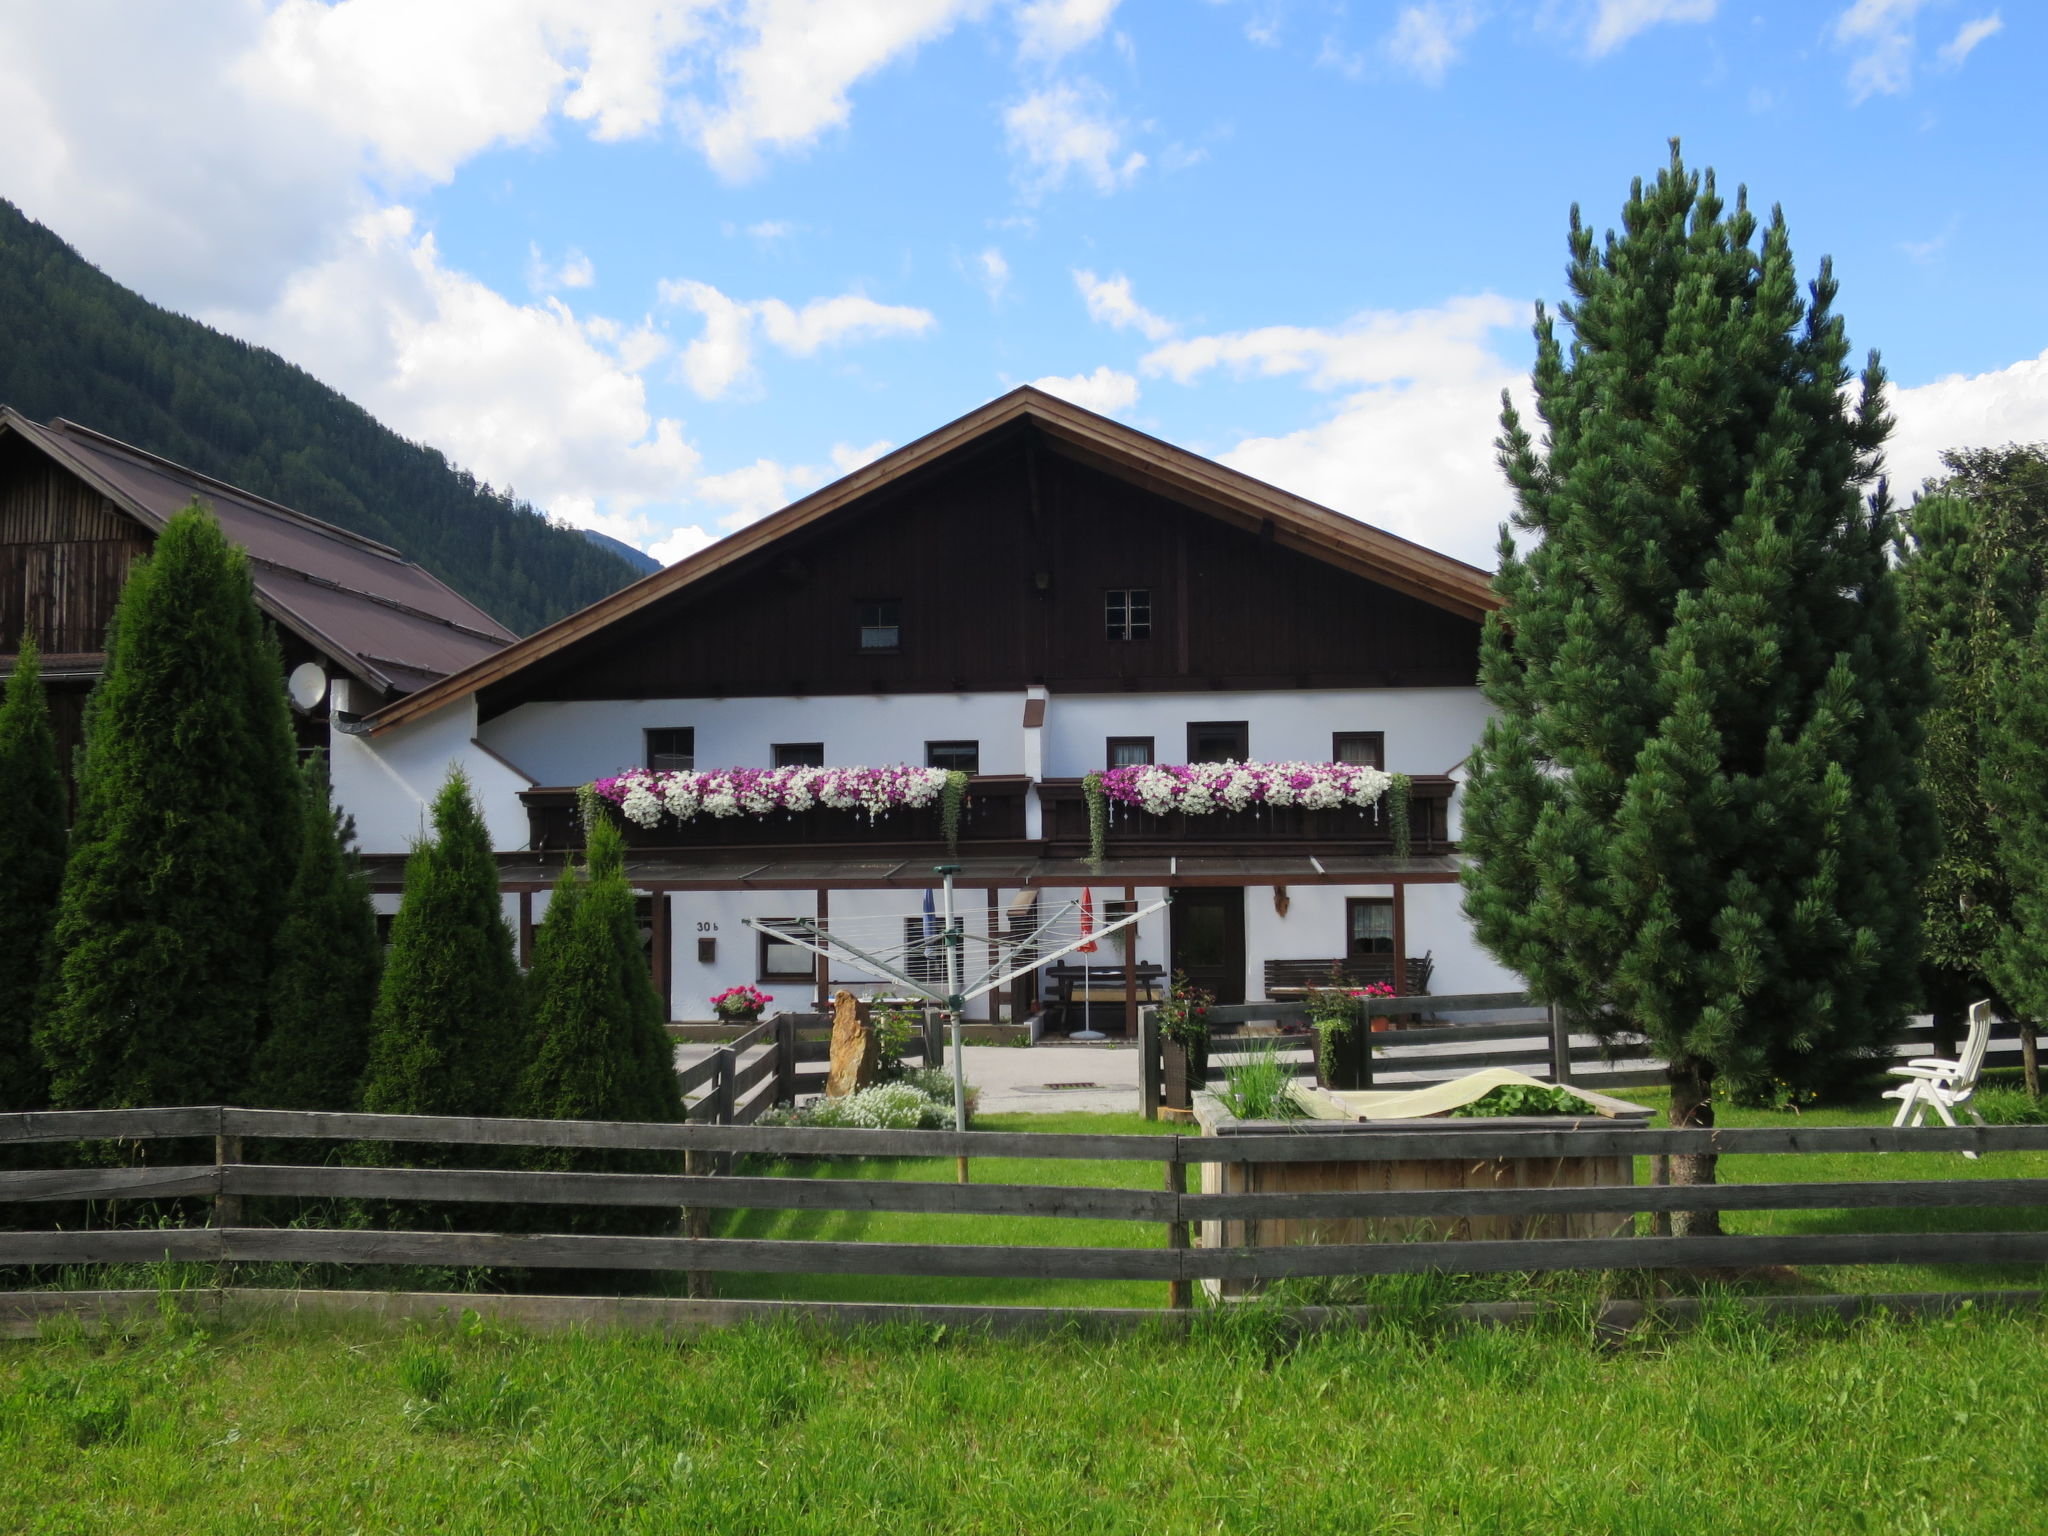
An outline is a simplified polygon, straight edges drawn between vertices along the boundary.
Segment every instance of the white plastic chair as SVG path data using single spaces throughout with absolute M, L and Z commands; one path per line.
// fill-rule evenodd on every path
M 1893 1123 L 1895 1127 L 1920 1126 L 1931 1109 L 1947 1127 L 1958 1126 L 1953 1111 L 1960 1108 L 1980 1127 L 1987 1124 L 1970 1102 L 1975 1093 L 1993 1022 L 1991 1000 L 1985 999 L 1970 1007 L 1966 1038 L 1958 1059 L 1916 1058 L 1887 1070 L 1909 1081 L 1880 1095 L 1884 1098 L 1900 1100 L 1900 1108 Z M 1977 1158 L 1976 1151 L 1964 1153 L 1966 1157 Z

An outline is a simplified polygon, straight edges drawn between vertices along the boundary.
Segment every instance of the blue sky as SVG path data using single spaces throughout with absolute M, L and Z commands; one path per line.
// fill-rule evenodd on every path
M 1785 207 L 1803 270 L 1832 254 L 1854 345 L 1880 347 L 1899 387 L 1895 474 L 1915 484 L 1948 444 L 2048 437 L 2048 304 L 2035 277 L 2044 231 L 2041 8 L 1980 0 L 1493 0 L 613 0 L 226 0 L 214 5 L 17 7 L 0 14 L 0 94 L 17 129 L 0 190 L 143 294 L 279 350 L 385 419 L 552 512 L 675 558 L 1021 382 L 1035 382 L 1358 516 L 1484 564 L 1508 502 L 1489 450 L 1498 393 L 1527 375 L 1531 303 L 1559 296 L 1568 208 L 1611 224 L 1633 175 L 1655 173 L 1676 133 L 1690 161 Z

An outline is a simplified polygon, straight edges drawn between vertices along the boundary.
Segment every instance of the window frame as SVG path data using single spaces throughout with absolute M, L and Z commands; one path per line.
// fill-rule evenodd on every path
M 649 772 L 695 772 L 695 755 L 694 726 L 643 728 L 643 747 L 642 760 Z M 655 753 L 655 740 L 656 736 L 673 735 L 678 733 L 687 734 L 690 750 L 686 753 Z M 663 768 L 657 766 L 657 756 L 668 758 L 687 757 L 689 762 L 684 766 Z
M 1370 745 L 1371 761 L 1366 766 L 1385 771 L 1385 733 L 1381 731 L 1340 731 L 1332 733 L 1332 762 L 1341 763 L 1347 761 L 1342 755 L 1342 745 L 1347 741 L 1364 741 Z
M 1361 958 L 1392 957 L 1396 954 L 1393 915 L 1394 900 L 1390 897 L 1351 897 L 1346 899 L 1344 945 L 1346 960 Z M 1360 952 L 1354 948 L 1358 929 L 1355 914 L 1360 908 L 1382 908 L 1387 912 L 1385 943 L 1387 948 Z
M 1189 763 L 1234 761 L 1243 762 L 1250 761 L 1249 724 L 1247 720 L 1229 721 L 1190 721 L 1187 725 L 1187 752 L 1185 761 Z M 1196 732 L 1231 730 L 1235 732 L 1239 749 L 1236 755 L 1229 757 L 1197 757 L 1196 752 Z
M 800 982 L 815 982 L 817 957 L 767 931 L 756 930 L 757 945 L 755 979 L 757 984 Z M 805 967 L 800 971 L 771 972 L 768 967 L 770 945 L 793 950 L 805 958 Z
M 955 768 L 954 764 L 944 764 L 934 761 L 934 751 L 946 749 L 966 749 L 972 752 L 973 766 L 958 769 L 972 776 L 981 773 L 979 739 L 947 739 L 943 740 L 927 740 L 925 744 L 926 766 L 930 768 Z
M 1152 588 L 1114 588 L 1104 590 L 1104 611 L 1105 638 L 1112 643 L 1130 643 L 1148 641 L 1152 638 L 1154 615 Z M 1142 599 L 1143 619 L 1135 617 Z
M 790 742 L 770 743 L 771 769 L 795 767 L 823 767 L 825 760 L 825 743 L 820 742 Z M 790 754 L 802 754 L 804 761 L 786 761 L 785 757 Z M 817 758 L 815 762 L 806 760 L 813 755 Z
M 856 599 L 856 652 L 863 655 L 900 654 L 902 649 L 902 599 Z M 894 630 L 895 640 L 886 645 L 867 643 L 867 637 L 870 631 Z M 871 608 L 876 614 L 876 622 L 868 623 L 868 612 Z
M 1113 736 L 1106 738 L 1104 764 L 1107 769 L 1122 766 L 1148 766 L 1156 764 L 1156 738 L 1149 736 Z M 1142 763 L 1119 765 L 1116 756 L 1118 747 L 1140 747 L 1144 754 Z

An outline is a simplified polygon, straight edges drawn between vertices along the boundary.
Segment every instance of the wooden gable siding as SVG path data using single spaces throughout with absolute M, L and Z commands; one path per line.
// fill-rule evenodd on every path
M 47 654 L 95 653 L 103 649 L 104 633 L 131 565 L 150 547 L 150 533 L 85 483 L 16 440 L 0 441 L 0 638 L 0 650 L 11 651 L 23 632 L 32 633 Z
M 1476 680 L 1478 625 L 1066 457 L 1025 430 L 798 532 L 484 691 L 486 718 L 528 701 L 1020 690 L 1036 681 L 1062 692 L 1472 685 Z M 1142 588 L 1152 595 L 1152 637 L 1116 642 L 1106 636 L 1104 598 L 1110 588 Z M 872 599 L 899 602 L 903 645 L 892 655 L 859 650 L 855 604 Z

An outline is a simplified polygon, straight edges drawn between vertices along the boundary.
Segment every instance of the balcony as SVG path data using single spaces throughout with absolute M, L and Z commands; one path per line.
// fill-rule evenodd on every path
M 1113 805 L 1106 843 L 1110 856 L 1226 854 L 1281 848 L 1309 853 L 1392 854 L 1391 825 L 1376 809 L 1311 810 L 1299 807 L 1262 807 L 1192 816 L 1179 813 L 1155 816 L 1125 805 Z M 1039 784 L 1047 853 L 1056 857 L 1084 857 L 1089 851 L 1088 811 L 1080 779 L 1053 779 Z M 1414 776 L 1409 810 L 1412 854 L 1440 854 L 1453 849 L 1448 826 L 1449 801 L 1457 785 L 1447 776 Z
M 766 849 L 846 850 L 861 855 L 930 853 L 945 846 L 937 804 L 919 809 L 898 809 L 870 820 L 865 812 L 822 808 L 768 816 L 698 817 L 684 823 L 665 818 L 652 829 L 623 823 L 628 848 L 671 851 Z M 1025 841 L 1025 798 L 1030 781 L 1023 775 L 980 775 L 971 777 L 958 837 L 963 852 L 1002 853 L 1030 851 Z M 576 816 L 576 787 L 546 787 L 523 792 L 533 849 L 552 851 L 582 847 L 583 838 Z

